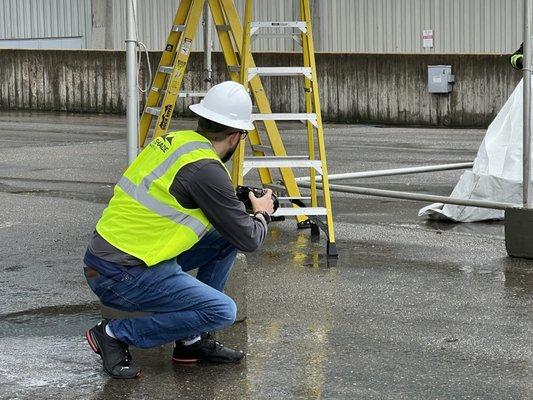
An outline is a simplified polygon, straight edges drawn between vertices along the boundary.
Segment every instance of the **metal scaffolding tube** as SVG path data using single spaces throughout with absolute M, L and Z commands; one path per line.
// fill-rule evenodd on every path
M 531 197 L 531 107 L 531 96 L 532 92 L 531 81 L 532 66 L 531 31 L 531 22 L 532 0 L 524 0 L 524 35 L 523 80 L 524 89 L 523 92 L 523 208 L 531 208 L 532 204 Z
M 331 191 L 354 194 L 367 195 L 380 197 L 395 198 L 407 200 L 430 202 L 438 202 L 446 204 L 452 204 L 462 206 L 467 206 L 484 208 L 505 210 L 511 208 L 520 208 L 519 204 L 506 203 L 500 202 L 481 200 L 459 199 L 443 196 L 387 190 L 340 185 L 333 184 L 329 186 Z M 309 188 L 310 184 L 305 182 L 300 184 L 301 186 Z
M 332 174 L 328 175 L 329 181 L 360 178 L 369 178 L 385 176 L 389 176 L 411 174 L 440 171 L 472 168 L 474 162 L 465 162 L 463 163 L 443 164 L 439 165 L 415 167 L 411 167 L 392 169 L 358 172 L 352 173 Z M 295 179 L 298 183 L 309 182 L 311 177 L 300 177 Z M 321 177 L 316 177 L 317 181 L 321 181 Z
M 138 147 L 138 102 L 137 79 L 137 64 L 136 47 L 137 43 L 136 30 L 136 18 L 137 0 L 127 0 L 127 22 L 126 45 L 126 59 L 127 81 L 127 153 L 128 166 L 134 161 L 137 155 Z
M 212 82 L 212 21 L 211 14 L 208 1 L 206 1 L 204 6 L 203 21 L 203 30 L 204 60 L 204 69 L 205 75 L 206 89 L 210 89 Z

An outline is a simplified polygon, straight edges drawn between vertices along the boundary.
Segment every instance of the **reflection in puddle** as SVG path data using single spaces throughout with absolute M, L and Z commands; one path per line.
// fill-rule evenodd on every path
M 237 366 L 211 365 L 200 365 L 189 367 L 175 365 L 171 362 L 172 344 L 145 350 L 132 348 L 132 355 L 143 371 L 142 379 L 123 381 L 112 379 L 103 372 L 100 358 L 90 350 L 83 335 L 84 331 L 101 319 L 98 303 L 63 307 L 50 307 L 7 315 L 0 317 L 0 399 L 66 398 L 71 399 L 109 399 L 174 398 L 179 394 L 188 394 L 190 398 L 220 398 L 224 399 L 247 398 L 246 361 Z M 226 345 L 247 351 L 247 325 L 244 321 L 216 334 L 217 339 Z

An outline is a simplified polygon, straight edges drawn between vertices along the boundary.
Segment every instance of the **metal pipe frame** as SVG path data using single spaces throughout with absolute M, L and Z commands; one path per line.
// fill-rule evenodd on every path
M 334 174 L 328 175 L 329 181 L 360 178 L 369 178 L 386 176 L 390 176 L 412 174 L 439 171 L 462 169 L 467 169 L 472 167 L 474 163 L 472 162 L 466 162 L 462 163 L 444 164 L 431 166 L 411 167 L 392 169 L 358 172 L 352 173 Z M 295 179 L 299 183 L 309 182 L 311 177 L 300 177 Z M 321 182 L 321 177 L 317 177 L 316 180 Z
M 478 207 L 482 208 L 497 209 L 504 210 L 512 208 L 520 208 L 520 204 L 507 203 L 482 200 L 460 199 L 452 198 L 444 196 L 407 192 L 368 188 L 364 187 L 359 187 L 330 184 L 330 190 L 338 192 L 374 196 L 381 197 L 394 198 L 408 200 L 430 202 L 437 202 L 462 206 Z M 301 186 L 309 188 L 311 184 L 303 182 Z
M 127 81 L 127 154 L 128 166 L 134 161 L 138 153 L 138 124 L 139 120 L 138 105 L 137 76 L 137 64 L 136 47 L 137 43 L 136 30 L 136 22 L 137 0 L 127 0 L 127 22 L 126 45 L 126 59 Z
M 531 105 L 531 96 L 532 92 L 531 81 L 532 65 L 531 32 L 531 22 L 532 0 L 524 0 L 524 44 L 523 73 L 523 152 L 523 208 L 532 208 L 531 193 Z
M 204 6 L 203 21 L 203 29 L 204 39 L 203 43 L 204 47 L 204 67 L 205 75 L 206 89 L 210 89 L 212 84 L 212 21 L 211 14 L 208 2 L 206 1 Z

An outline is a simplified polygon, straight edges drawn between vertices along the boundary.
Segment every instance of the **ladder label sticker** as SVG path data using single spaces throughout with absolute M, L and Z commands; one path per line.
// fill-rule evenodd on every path
M 192 43 L 192 39 L 190 38 L 184 38 L 184 41 L 181 48 L 181 54 L 185 55 L 189 54 Z
M 172 75 L 171 80 L 168 87 L 168 94 L 174 96 L 178 95 L 180 87 L 181 82 L 185 71 L 186 66 L 186 62 L 179 60 L 176 65 L 174 73 Z
M 172 52 L 174 47 L 172 44 L 167 44 L 165 48 L 165 51 L 170 52 Z
M 169 122 L 172 114 L 173 108 L 171 104 L 169 104 L 165 106 L 163 116 L 162 114 L 161 121 L 159 127 L 165 131 L 168 127 Z

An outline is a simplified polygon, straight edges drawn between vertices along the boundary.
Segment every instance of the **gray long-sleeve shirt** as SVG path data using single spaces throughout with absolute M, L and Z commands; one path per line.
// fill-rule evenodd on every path
M 227 240 L 240 250 L 246 252 L 255 251 L 263 242 L 267 233 L 267 224 L 260 219 L 252 217 L 245 211 L 244 204 L 238 200 L 227 172 L 219 162 L 212 160 L 201 160 L 182 167 L 174 179 L 169 191 L 184 208 L 200 208 L 217 231 Z M 89 251 L 96 256 L 110 262 L 128 266 L 143 265 L 142 261 L 114 247 L 103 238 L 95 231 L 88 247 Z

